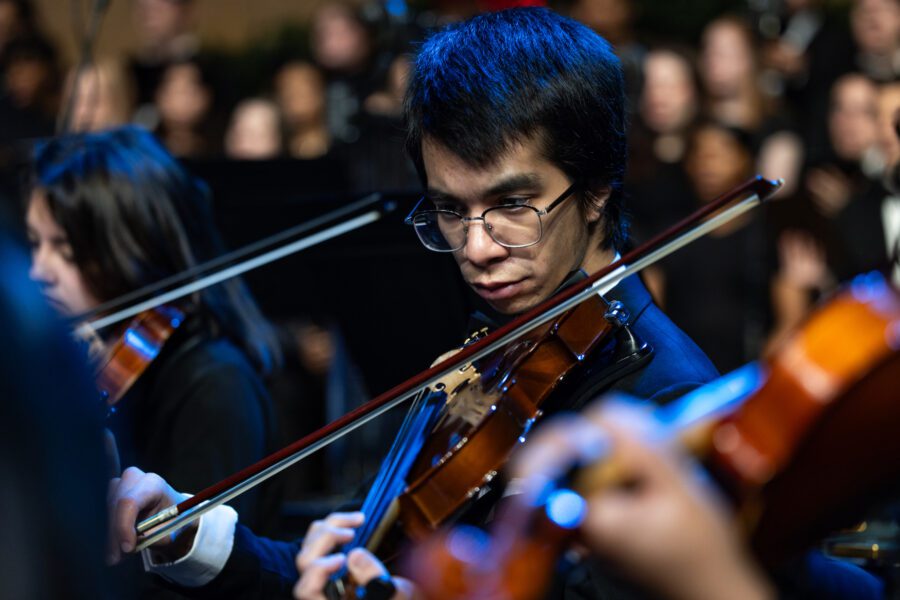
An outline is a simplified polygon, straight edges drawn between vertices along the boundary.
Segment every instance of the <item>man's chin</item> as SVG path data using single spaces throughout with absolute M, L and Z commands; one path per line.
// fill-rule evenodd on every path
M 498 313 L 509 316 L 515 316 L 525 312 L 534 306 L 534 303 L 530 302 L 526 299 L 519 297 L 506 299 L 490 301 L 486 301 L 492 309 Z

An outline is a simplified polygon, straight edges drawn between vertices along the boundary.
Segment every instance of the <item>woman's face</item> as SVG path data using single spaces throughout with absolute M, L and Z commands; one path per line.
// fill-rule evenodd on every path
M 712 126 L 700 128 L 694 135 L 692 147 L 686 159 L 685 167 L 698 197 L 701 202 L 709 202 L 732 188 L 748 177 L 752 165 L 749 153 L 733 135 L 726 130 Z
M 31 263 L 30 277 L 40 285 L 42 293 L 54 309 L 65 315 L 75 315 L 83 313 L 98 306 L 100 302 L 89 289 L 79 267 L 75 262 L 71 245 L 66 234 L 53 217 L 43 191 L 37 190 L 31 196 L 26 216 L 27 233 L 31 249 Z
M 838 80 L 832 89 L 831 102 L 828 124 L 831 141 L 836 153 L 841 159 L 855 161 L 860 160 L 865 151 L 877 143 L 878 135 L 878 90 L 874 84 L 861 76 L 851 75 Z
M 157 93 L 157 104 L 163 123 L 174 126 L 185 127 L 192 127 L 199 123 L 204 117 L 210 108 L 212 100 L 210 91 L 203 82 L 199 67 L 190 63 L 172 65 L 166 69 Z
M 320 122 L 324 117 L 326 109 L 326 102 L 324 82 L 319 72 L 313 65 L 305 63 L 293 63 L 282 68 L 276 77 L 276 92 L 279 104 L 286 120 L 289 125 L 294 126 Z
M 745 84 L 753 79 L 755 67 L 753 53 L 743 32 L 736 24 L 728 22 L 719 22 L 711 25 L 704 34 L 703 47 L 700 59 L 700 74 L 707 91 L 713 98 L 728 98 L 739 94 Z
M 675 53 L 662 51 L 650 53 L 645 62 L 645 80 L 640 109 L 644 120 L 650 129 L 657 133 L 663 134 L 677 132 L 688 124 L 697 108 L 696 94 L 689 64 Z

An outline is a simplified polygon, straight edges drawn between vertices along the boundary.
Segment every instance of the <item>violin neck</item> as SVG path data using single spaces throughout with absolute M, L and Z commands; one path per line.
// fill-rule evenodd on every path
M 356 548 L 365 547 L 374 553 L 379 549 L 392 530 L 398 511 L 397 497 L 406 489 L 406 476 L 426 438 L 431 431 L 448 397 L 444 391 L 423 390 L 412 404 L 368 494 L 361 509 L 365 517 L 365 522 L 356 532 L 354 539 L 341 549 L 345 554 Z M 346 598 L 353 586 L 348 583 L 346 569 L 342 569 L 331 578 L 326 588 L 326 598 Z

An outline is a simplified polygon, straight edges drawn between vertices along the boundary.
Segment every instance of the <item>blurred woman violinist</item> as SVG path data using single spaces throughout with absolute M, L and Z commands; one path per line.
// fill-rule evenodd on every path
M 127 126 L 105 132 L 65 136 L 40 144 L 34 153 L 26 220 L 32 252 L 31 278 L 39 284 L 46 300 L 64 316 L 80 315 L 118 297 L 185 270 L 219 253 L 219 240 L 213 228 L 205 187 L 188 175 L 147 131 Z M 199 490 L 270 452 L 272 423 L 270 401 L 261 379 L 279 359 L 256 305 L 239 281 L 232 280 L 170 305 L 152 309 L 166 318 L 173 329 L 158 355 L 112 407 L 108 425 L 116 435 L 124 464 L 146 465 L 190 490 Z M 114 346 L 118 337 L 142 351 L 146 349 L 136 324 L 148 313 L 142 313 L 123 331 L 114 327 L 97 332 L 102 347 Z M 236 501 L 247 518 L 257 523 L 265 505 L 263 492 Z

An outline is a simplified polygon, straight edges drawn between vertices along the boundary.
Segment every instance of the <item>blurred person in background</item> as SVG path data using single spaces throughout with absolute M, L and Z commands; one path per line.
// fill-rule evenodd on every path
M 764 341 L 768 320 L 768 263 L 765 233 L 761 214 L 756 211 L 741 216 L 666 258 L 659 264 L 663 277 L 663 304 L 665 311 L 707 354 L 720 372 L 727 372 L 757 357 Z M 702 206 L 743 182 L 753 174 L 753 156 L 744 132 L 719 123 L 703 122 L 691 134 L 685 161 L 685 169 L 692 187 L 696 206 Z
M 201 46 L 195 31 L 194 0 L 130 0 L 132 21 L 137 41 L 137 50 L 129 62 L 136 85 L 138 111 L 138 122 L 151 130 L 156 126 L 158 117 L 155 107 L 156 93 L 164 72 L 170 64 L 195 59 Z
M 814 162 L 824 159 L 827 154 L 828 139 L 825 125 L 829 108 L 829 92 L 835 80 L 843 74 L 853 70 L 852 41 L 845 19 L 831 10 L 820 0 L 787 0 L 773 5 L 775 9 L 760 16 L 759 29 L 765 39 L 762 46 L 763 78 L 762 84 L 773 95 L 782 96 L 798 126 L 808 157 Z
M 610 42 L 622 62 L 623 71 L 625 75 L 626 94 L 629 112 L 633 112 L 641 88 L 642 68 L 645 59 L 646 49 L 638 41 L 633 26 L 636 10 L 632 0 L 574 0 L 568 11 L 569 16 L 587 25 Z
M 332 145 L 333 137 L 328 125 L 328 108 L 325 79 L 321 72 L 314 64 L 303 61 L 292 61 L 282 66 L 277 72 L 274 79 L 274 85 L 276 101 L 280 109 L 285 129 L 286 144 L 289 155 L 295 158 L 308 159 L 321 157 L 328 153 Z
M 331 0 L 322 4 L 313 15 L 310 26 L 312 56 L 314 64 L 322 70 L 325 78 L 327 115 L 329 132 L 336 141 L 351 143 L 357 140 L 360 134 L 357 120 L 365 98 L 377 90 L 381 82 L 381 74 L 374 72 L 374 46 L 373 35 L 354 4 L 344 0 Z
M 41 37 L 33 36 L 10 41 L 4 49 L 2 66 L 3 86 L 3 96 L 0 104 L 0 140 L 6 140 L 47 135 L 53 133 L 60 100 L 61 80 L 56 49 L 49 41 Z
M 808 209 L 794 228 L 780 233 L 778 240 L 779 267 L 773 282 L 773 298 L 777 320 L 772 338 L 774 344 L 805 316 L 813 301 L 839 283 L 861 272 L 879 270 L 889 273 L 896 283 L 900 280 L 896 265 L 900 240 L 900 196 L 887 179 L 895 177 L 900 151 L 897 127 L 900 104 L 900 83 L 877 85 L 861 74 L 850 74 L 838 80 L 833 90 L 829 129 L 836 162 L 810 171 L 806 180 L 807 194 L 815 211 Z
M 341 150 L 349 167 L 355 188 L 362 192 L 374 190 L 389 190 L 408 191 L 415 190 L 419 186 L 414 166 L 404 154 L 404 126 L 401 116 L 404 96 L 406 92 L 411 63 L 409 55 L 401 53 L 395 56 L 390 63 L 384 83 L 380 89 L 366 98 L 360 118 L 360 138 L 353 144 Z
M 34 10 L 30 0 L 0 0 L 0 62 L 7 46 L 12 40 L 31 37 L 37 34 L 37 25 Z
M 699 92 L 697 78 L 691 57 L 683 51 L 673 48 L 662 47 L 650 50 L 644 64 L 644 85 L 638 104 L 638 111 L 630 131 L 629 168 L 626 178 L 634 221 L 633 235 L 641 242 L 689 213 L 694 204 L 683 170 L 683 160 L 687 144 L 687 137 L 699 111 Z
M 900 75 L 900 0 L 855 0 L 851 11 L 850 20 L 853 37 L 857 47 L 856 64 L 858 69 L 876 81 L 888 83 L 896 80 Z
M 869 179 L 866 189 L 853 196 L 836 216 L 834 222 L 846 253 L 848 275 L 868 270 L 879 269 L 889 272 L 895 284 L 900 284 L 900 274 L 896 261 L 900 247 L 900 192 L 897 188 L 897 166 L 900 161 L 900 140 L 897 129 L 900 118 L 900 81 L 880 85 L 878 95 L 877 140 L 882 159 L 883 167 L 874 177 Z
M 72 92 L 72 86 L 76 85 L 74 69 L 70 71 L 66 83 L 66 97 L 74 92 L 71 127 L 71 131 L 99 131 L 128 123 L 134 111 L 134 87 L 129 71 L 115 61 L 105 60 L 94 64 L 82 71 L 77 81 L 77 88 Z
M 404 96 L 406 92 L 407 82 L 411 67 L 410 57 L 404 54 L 395 57 L 390 63 L 384 87 L 366 98 L 364 104 L 364 110 L 370 115 L 399 119 L 401 115 Z
M 862 180 L 868 177 L 879 177 L 884 169 L 886 158 L 878 146 L 879 134 L 878 87 L 873 81 L 861 74 L 851 73 L 837 80 L 831 91 L 831 104 L 828 119 L 828 129 L 830 145 L 834 157 L 831 163 L 810 170 L 805 179 L 805 186 L 818 212 L 831 219 L 846 206 L 854 189 L 859 189 Z
M 853 198 L 863 193 L 871 185 L 871 177 L 879 177 L 883 168 L 883 159 L 878 148 L 878 88 L 869 78 L 857 73 L 851 73 L 839 78 L 831 90 L 828 129 L 831 158 L 816 165 L 807 172 L 798 202 L 777 205 L 778 267 L 774 277 L 772 290 L 776 319 L 770 341 L 771 349 L 802 320 L 813 302 L 823 293 L 833 288 L 837 281 L 855 274 L 849 263 L 849 251 L 835 231 L 841 227 L 834 221 Z
M 162 78 L 156 91 L 155 102 L 159 117 L 155 132 L 168 150 L 178 157 L 185 158 L 201 158 L 220 155 L 221 151 L 222 134 L 217 118 L 215 102 L 216 94 L 212 82 L 208 79 L 207 72 L 203 65 L 196 61 L 185 61 L 169 64 L 162 73 Z
M 751 29 L 745 21 L 735 16 L 722 16 L 710 23 L 703 32 L 699 68 L 700 77 L 704 87 L 706 114 L 713 120 L 743 131 L 748 136 L 757 171 L 767 178 L 786 180 L 781 193 L 782 197 L 791 195 L 796 188 L 803 157 L 803 149 L 799 137 L 790 131 L 788 123 L 778 118 L 773 98 L 765 96 L 760 87 L 760 71 L 756 39 Z
M 239 160 L 264 160 L 276 158 L 282 155 L 284 146 L 282 138 L 280 113 L 276 104 L 264 98 L 250 98 L 240 102 L 234 109 L 225 137 L 225 153 L 228 158 Z

